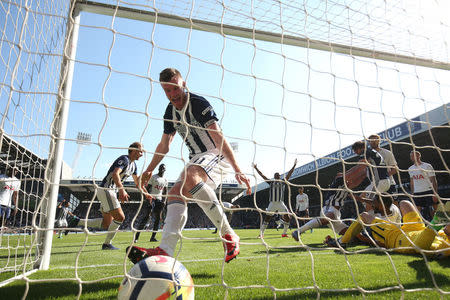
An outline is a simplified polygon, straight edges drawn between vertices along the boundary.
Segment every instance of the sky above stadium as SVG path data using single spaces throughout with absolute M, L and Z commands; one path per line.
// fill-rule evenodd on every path
M 213 106 L 219 118 L 219 123 L 228 140 L 238 144 L 237 158 L 241 167 L 254 183 L 261 181 L 251 168 L 254 162 L 270 178 L 275 171 L 283 173 L 290 169 L 295 158 L 300 166 L 349 145 L 355 141 L 384 130 L 446 103 L 445 95 L 450 95 L 448 71 L 399 64 L 321 51 L 252 40 L 181 28 L 86 13 L 82 13 L 67 132 L 64 159 L 69 165 L 73 163 L 78 147 L 74 141 L 78 132 L 92 133 L 92 143 L 83 147 L 73 173 L 76 178 L 102 178 L 115 158 L 125 153 L 128 145 L 135 141 L 141 141 L 147 153 L 138 163 L 139 173 L 148 164 L 161 137 L 163 125 L 162 117 L 168 102 L 158 82 L 159 72 L 166 67 L 175 67 L 182 73 L 190 90 L 207 98 Z M 178 134 L 164 162 L 167 167 L 166 178 L 175 181 L 188 159 L 188 151 Z

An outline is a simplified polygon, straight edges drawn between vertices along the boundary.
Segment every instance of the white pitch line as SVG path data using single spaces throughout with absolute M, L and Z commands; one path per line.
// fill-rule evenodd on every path
M 182 263 L 206 262 L 217 261 L 223 261 L 223 258 L 212 258 L 208 259 L 184 260 L 179 261 Z M 123 264 L 103 264 L 99 265 L 80 266 L 76 269 L 98 268 L 101 267 L 110 267 L 123 266 Z M 239 256 L 237 260 L 258 259 L 267 258 L 267 255 L 261 255 L 259 256 L 243 257 Z M 51 268 L 51 270 L 68 269 L 75 269 L 75 267 L 73 266 L 63 266 L 59 267 Z M 331 252 L 325 251 L 322 251 L 314 253 L 314 255 L 320 254 L 331 254 Z M 309 253 L 305 252 L 299 255 L 304 256 L 309 255 Z

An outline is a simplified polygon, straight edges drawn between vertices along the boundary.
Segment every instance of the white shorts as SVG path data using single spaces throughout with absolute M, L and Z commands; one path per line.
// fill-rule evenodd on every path
M 373 199 L 375 194 L 378 192 L 380 193 L 384 193 L 388 191 L 390 187 L 390 183 L 389 179 L 384 179 L 379 181 L 376 187 L 376 189 L 374 188 L 374 184 L 372 183 L 364 189 L 367 192 L 370 199 Z
M 213 149 L 196 155 L 190 160 L 186 166 L 186 170 L 190 165 L 200 166 L 206 173 L 208 177 L 206 184 L 214 190 L 218 187 L 223 180 L 231 176 L 235 173 L 229 162 L 225 159 L 223 154 L 217 149 Z M 182 176 L 181 174 L 177 181 L 181 181 Z
M 288 210 L 284 202 L 278 201 L 271 201 L 266 209 L 267 212 L 288 212 Z
M 118 200 L 116 191 L 113 189 L 107 189 L 100 187 L 99 188 L 97 192 L 97 197 L 100 202 L 100 212 L 105 213 L 107 213 L 113 210 L 121 207 L 120 204 L 119 200 Z
M 326 217 L 327 212 L 328 213 L 332 213 L 334 215 L 334 219 L 330 218 L 331 219 L 332 219 L 331 223 L 327 223 L 327 226 L 338 234 L 345 228 L 348 227 L 341 220 L 341 215 L 340 210 L 335 207 L 330 205 L 331 206 L 324 206 L 320 213 L 321 217 Z
M 55 228 L 64 228 L 68 227 L 68 224 L 66 219 L 59 219 L 61 220 L 56 220 L 55 224 Z
M 324 206 L 320 213 L 321 218 L 322 217 L 325 217 L 327 213 L 332 213 L 335 217 L 336 220 L 340 220 L 341 219 L 341 215 L 340 210 L 339 210 L 335 207 L 330 205 L 328 206 Z

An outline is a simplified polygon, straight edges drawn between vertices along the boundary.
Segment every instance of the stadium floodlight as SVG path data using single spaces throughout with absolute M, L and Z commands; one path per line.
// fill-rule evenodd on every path
M 91 141 L 91 134 L 89 133 L 82 132 L 78 132 L 77 137 L 76 143 L 78 144 L 77 150 L 76 150 L 72 164 L 72 171 L 74 171 L 76 169 L 80 155 L 81 155 L 82 149 L 84 145 L 88 145 Z
M 77 137 L 76 143 L 85 145 L 90 143 L 91 141 L 91 136 L 93 136 L 89 133 L 82 132 L 78 132 Z

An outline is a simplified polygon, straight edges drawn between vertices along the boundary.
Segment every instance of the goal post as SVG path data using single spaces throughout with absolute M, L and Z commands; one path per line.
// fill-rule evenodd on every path
M 43 198 L 47 200 L 42 202 L 42 209 L 46 212 L 47 218 L 41 219 L 40 227 L 44 230 L 40 232 L 43 236 L 43 240 L 42 259 L 39 263 L 39 270 L 48 270 L 50 264 L 50 260 L 57 203 L 60 185 L 59 186 L 62 171 L 63 157 L 71 94 L 74 69 L 79 28 L 80 12 L 76 5 L 72 5 L 69 11 L 64 49 L 61 66 L 60 80 L 55 110 L 55 115 L 51 126 L 52 134 L 52 139 L 50 143 L 50 154 L 47 164 L 46 181 Z
M 223 35 L 229 35 L 254 40 L 258 40 L 287 45 L 326 51 L 348 55 L 388 61 L 432 68 L 436 68 L 446 70 L 450 70 L 450 63 L 448 62 L 433 60 L 376 50 L 312 39 L 281 33 L 269 32 L 247 27 L 241 27 L 220 23 L 216 23 L 198 19 L 182 17 L 182 16 L 137 9 L 131 7 L 127 7 L 91 1 L 79 0 L 76 5 L 81 11 L 142 21 L 168 25 L 195 30 L 206 31 Z
M 296 191 L 300 186 L 316 192 L 314 217 L 319 216 L 328 185 L 337 173 L 355 164 L 351 144 L 378 132 L 388 149 L 399 148 L 404 156 L 418 149 L 428 154 L 437 152 L 443 166 L 435 173 L 442 178 L 449 178 L 447 147 L 435 143 L 433 134 L 438 130 L 440 139 L 449 128 L 447 111 L 450 86 L 450 22 L 430 18 L 428 9 L 412 3 L 411 8 L 387 1 L 328 1 L 224 0 L 98 1 L 76 0 L 0 0 L 0 174 L 11 166 L 18 167 L 20 186 L 18 211 L 11 225 L 2 226 L 0 236 L 0 286 L 23 281 L 26 287 L 23 298 L 29 296 L 34 284 L 45 282 L 72 281 L 78 290 L 76 298 L 84 296 L 84 285 L 117 280 L 124 276 L 129 264 L 122 248 L 134 243 L 138 213 L 143 204 L 136 198 L 132 201 L 121 234 L 134 237 L 122 244 L 120 259 L 98 262 L 84 252 L 88 243 L 102 234 L 83 229 L 82 238 L 72 233 L 62 240 L 54 240 L 55 220 L 59 194 L 66 187 L 74 193 L 89 193 L 89 197 L 73 201 L 82 204 L 80 218 L 101 214 L 95 199 L 100 180 L 119 154 L 125 154 L 129 143 L 139 141 L 144 145 L 145 154 L 137 163 L 139 176 L 152 157 L 162 130 L 166 97 L 159 84 L 159 72 L 166 67 L 178 67 L 182 73 L 188 88 L 211 102 L 229 145 L 239 145 L 239 163 L 243 172 L 251 179 L 254 195 L 247 196 L 251 205 L 237 209 L 233 216 L 241 218 L 242 228 L 259 228 L 269 200 L 267 185 L 253 169 L 256 164 L 270 178 L 275 171 L 286 175 L 296 160 L 291 186 L 286 189 L 289 215 L 294 217 Z M 369 249 L 345 252 L 340 257 L 352 283 L 340 287 L 322 281 L 320 272 L 328 268 L 321 256 L 334 255 L 315 241 L 311 244 L 293 243 L 293 239 L 261 240 L 256 235 L 242 240 L 243 263 L 250 263 L 265 279 L 234 282 L 227 272 L 236 265 L 225 265 L 220 258 L 189 257 L 187 263 L 222 263 L 219 279 L 210 280 L 209 275 L 199 276 L 199 289 L 223 289 L 226 298 L 246 289 L 267 290 L 275 297 L 280 293 L 316 291 L 318 295 L 358 292 L 363 296 L 389 291 L 402 293 L 432 291 L 442 297 L 450 294 L 440 286 L 442 278 L 433 274 L 425 252 L 421 253 L 432 280 L 432 287 L 403 284 L 403 275 L 391 250 L 377 249 L 390 264 L 395 282 L 366 286 L 359 282 L 364 272 L 353 266 Z M 298 250 L 310 258 L 311 274 L 301 277 L 306 283 L 300 287 L 277 285 L 277 265 L 271 265 L 287 252 L 290 256 Z M 176 140 L 164 162 L 173 182 L 189 160 L 184 145 Z M 78 242 L 74 260 L 52 271 L 52 249 L 67 240 Z M 408 177 L 409 158 L 403 156 L 397 167 L 398 195 L 411 199 Z M 76 135 L 80 123 L 95 138 L 84 149 L 82 158 Z M 86 179 L 75 182 L 61 179 L 65 161 L 83 162 L 71 176 Z M 419 121 L 432 137 L 416 142 L 414 135 L 421 133 L 412 129 Z M 209 237 L 185 237 L 183 232 L 181 247 L 193 241 L 219 241 Z M 195 215 L 188 220 L 191 224 L 208 227 L 207 217 Z M 442 106 L 438 125 L 423 116 Z M 261 254 L 256 263 L 244 251 L 250 248 Z M 48 270 L 49 276 L 29 277 L 38 270 Z M 131 181 L 125 187 L 142 196 Z M 387 134 L 395 125 L 402 134 Z M 223 202 L 225 193 L 219 187 L 219 199 Z M 106 268 L 105 273 L 85 271 Z M 306 174 L 309 182 L 299 181 Z M 244 224 L 245 216 L 254 221 Z M 274 257 L 271 250 L 280 250 Z

